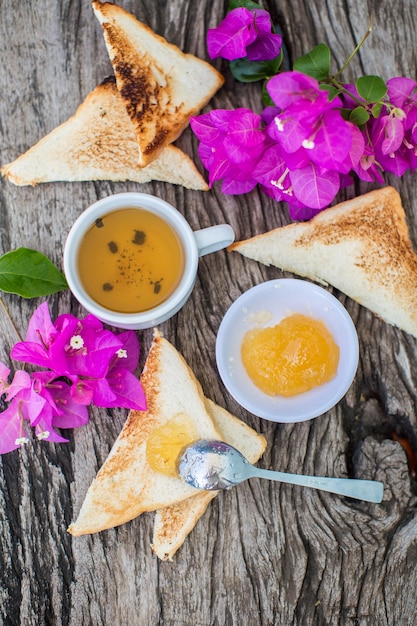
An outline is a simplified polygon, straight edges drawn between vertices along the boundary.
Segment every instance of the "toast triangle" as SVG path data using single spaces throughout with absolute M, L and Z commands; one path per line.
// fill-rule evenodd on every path
M 135 128 L 140 149 L 140 164 L 144 166 L 154 159 L 163 147 L 175 141 L 188 124 L 191 115 L 197 114 L 224 83 L 224 77 L 210 64 L 190 54 L 183 53 L 178 47 L 169 43 L 121 7 L 112 3 L 95 1 L 91 4 L 95 14 L 103 28 L 106 45 L 116 78 L 118 88 L 125 102 L 127 110 Z
M 147 402 L 147 411 L 131 411 L 123 428 L 103 465 L 88 490 L 77 519 L 67 530 L 73 535 L 91 534 L 128 522 L 146 511 L 152 511 L 181 501 L 199 492 L 178 478 L 165 475 L 152 469 L 145 458 L 147 441 L 154 429 L 164 424 L 179 414 L 185 413 L 193 422 L 199 438 L 220 439 L 221 435 L 207 410 L 205 398 L 200 385 L 184 359 L 172 345 L 155 331 L 153 340 L 141 379 Z
M 2 167 L 1 172 L 9 181 L 19 186 L 58 181 L 83 181 L 94 180 L 129 181 L 140 183 L 146 183 L 155 180 L 181 185 L 187 188 L 199 190 L 207 190 L 208 186 L 190 158 L 175 146 L 168 146 L 161 151 L 157 159 L 143 169 L 138 163 L 139 149 L 134 128 L 128 115 L 123 101 L 117 89 L 113 76 L 96 87 L 79 107 L 74 115 L 47 135 L 25 153 L 12 162 Z
M 206 510 L 209 503 L 220 492 L 202 492 L 174 505 L 156 511 L 155 516 L 152 548 L 155 554 L 162 560 L 171 560 L 184 541 Z M 213 421 L 221 434 L 222 440 L 239 449 L 249 462 L 254 463 L 261 457 L 266 447 L 266 440 L 264 436 L 259 434 L 243 422 L 207 398 L 207 408 L 212 417 Z
M 368 193 L 324 210 L 308 222 L 291 224 L 231 245 L 228 250 L 238 252 L 247 257 L 265 264 L 274 266 L 320 283 L 331 285 L 372 311 L 387 322 L 417 337 L 417 258 L 410 240 L 404 211 L 399 194 L 394 188 L 388 186 Z

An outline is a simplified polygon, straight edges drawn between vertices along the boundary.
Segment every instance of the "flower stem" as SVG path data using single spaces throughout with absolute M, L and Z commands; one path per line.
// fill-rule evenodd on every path
M 5 304 L 3 299 L 0 296 L 0 305 L 2 308 L 11 326 L 14 331 L 18 341 L 23 341 L 23 339 L 18 330 L 10 314 L 8 309 Z
M 372 30 L 372 16 L 371 14 L 369 25 L 367 30 L 358 44 L 342 66 L 333 78 L 337 80 L 349 64 L 352 59 L 362 46 L 365 41 L 370 34 Z

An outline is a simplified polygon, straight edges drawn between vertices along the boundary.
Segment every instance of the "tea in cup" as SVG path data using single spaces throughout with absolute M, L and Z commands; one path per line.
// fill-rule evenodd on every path
M 190 295 L 195 282 L 199 257 L 226 247 L 235 240 L 233 230 L 228 224 L 218 225 L 193 232 L 188 223 L 178 210 L 164 200 L 148 194 L 130 192 L 110 196 L 98 201 L 81 214 L 71 229 L 64 248 L 64 270 L 70 289 L 79 302 L 91 313 L 105 323 L 122 328 L 138 329 L 151 327 L 169 319 L 183 306 Z

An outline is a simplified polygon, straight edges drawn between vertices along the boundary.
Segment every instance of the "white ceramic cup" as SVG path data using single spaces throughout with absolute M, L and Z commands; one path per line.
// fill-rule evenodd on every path
M 155 196 L 142 193 L 128 192 L 109 196 L 98 201 L 84 211 L 74 223 L 68 235 L 64 249 L 64 270 L 69 287 L 74 296 L 85 309 L 106 324 L 125 329 L 143 329 L 155 326 L 169 319 L 180 310 L 189 297 L 194 287 L 198 266 L 199 257 L 223 249 L 234 241 L 234 231 L 230 225 L 222 224 L 194 231 L 180 212 L 167 202 Z M 78 253 L 81 241 L 87 232 L 97 219 L 115 211 L 134 207 L 144 209 L 157 215 L 168 223 L 173 228 L 180 240 L 184 251 L 184 265 L 183 274 L 178 286 L 173 293 L 163 302 L 151 309 L 135 313 L 122 313 L 110 310 L 97 303 L 85 290 L 80 279 L 78 268 Z

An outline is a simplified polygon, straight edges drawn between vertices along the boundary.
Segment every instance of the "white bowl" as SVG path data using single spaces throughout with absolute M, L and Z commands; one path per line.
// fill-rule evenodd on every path
M 255 415 L 276 422 L 288 423 L 304 421 L 317 417 L 336 405 L 348 390 L 353 380 L 357 369 L 359 354 L 358 337 L 352 320 L 345 308 L 332 294 L 316 284 L 304 280 L 294 279 L 277 279 L 260 284 L 250 289 L 239 297 L 231 306 L 224 317 L 219 328 L 216 343 L 216 361 L 221 378 L 229 393 L 246 409 Z M 291 397 L 269 396 L 256 387 L 246 372 L 240 356 L 242 340 L 248 330 L 277 325 L 283 318 L 293 313 L 300 313 L 322 320 L 332 335 L 340 350 L 339 364 L 336 376 L 332 380 L 309 391 Z

